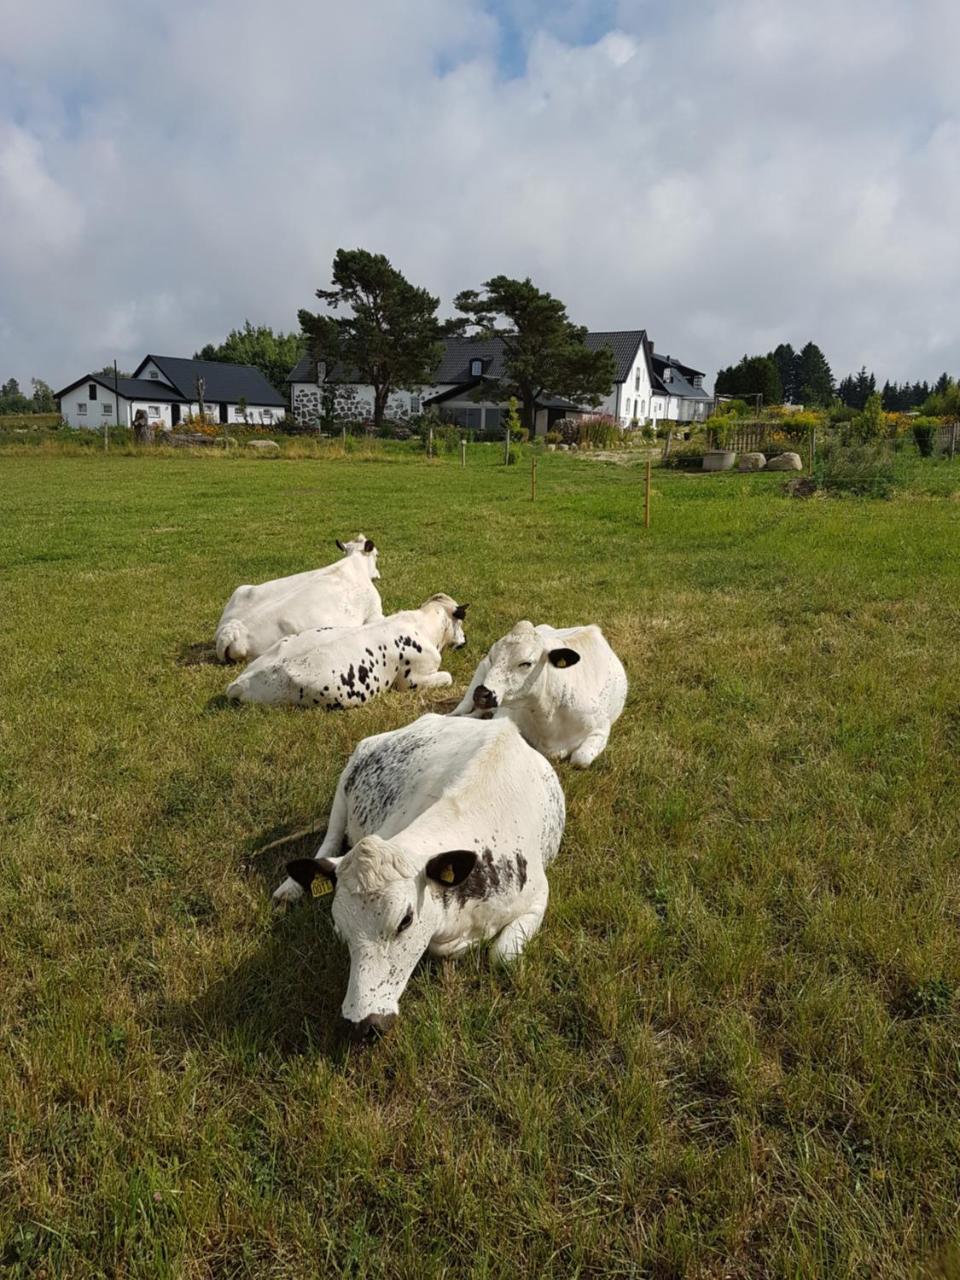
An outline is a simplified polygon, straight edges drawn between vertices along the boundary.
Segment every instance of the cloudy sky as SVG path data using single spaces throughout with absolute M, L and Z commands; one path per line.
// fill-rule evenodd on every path
M 490 0 L 84 0 L 0 0 L 0 378 L 40 376 L 57 387 L 112 359 L 130 367 L 145 351 L 185 355 L 248 319 L 288 330 L 328 275 L 337 246 L 375 249 L 449 305 L 454 293 L 500 272 L 527 276 L 566 301 L 572 318 L 593 328 L 647 327 L 659 348 L 707 371 L 782 341 L 819 341 L 839 376 L 864 362 L 882 378 L 933 378 L 944 368 L 960 374 L 960 78 L 956 71 L 960 8 L 954 0 Z

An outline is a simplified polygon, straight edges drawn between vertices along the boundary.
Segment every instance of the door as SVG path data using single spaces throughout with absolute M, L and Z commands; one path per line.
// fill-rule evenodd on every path
M 171 424 L 175 427 L 180 423 L 181 415 L 181 406 L 177 403 L 171 403 Z
M 228 424 L 228 406 L 226 402 L 219 402 L 219 424 Z

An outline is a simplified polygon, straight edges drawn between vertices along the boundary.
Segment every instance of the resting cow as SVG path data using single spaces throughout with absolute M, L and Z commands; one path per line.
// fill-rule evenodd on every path
M 527 745 L 511 721 L 487 723 L 427 714 L 404 728 L 365 739 L 357 747 L 340 777 L 326 834 L 315 857 L 288 864 L 289 877 L 273 895 L 277 904 L 298 899 L 305 888 L 333 888 L 332 917 L 337 932 L 350 948 L 350 977 L 341 1013 L 359 1037 L 386 1030 L 397 1017 L 399 998 L 424 951 L 440 956 L 459 956 L 473 944 L 493 939 L 492 954 L 505 963 L 517 957 L 541 924 L 549 896 L 545 867 L 558 851 L 565 820 L 564 797 L 556 774 L 546 759 Z M 338 857 L 345 836 L 350 849 Z
M 452 683 L 451 673 L 438 670 L 445 646 L 461 647 L 466 642 L 462 625 L 468 605 L 460 605 L 448 595 L 434 595 L 419 609 L 400 612 L 362 627 L 314 629 L 283 638 L 248 666 L 226 691 L 227 697 L 238 701 L 324 707 L 328 709 L 356 707 L 390 688 L 405 689 L 441 687 Z
M 380 577 L 377 565 L 378 551 L 373 542 L 360 533 L 354 541 L 335 543 L 344 554 L 342 559 L 328 566 L 256 585 L 244 585 L 237 588 L 226 605 L 217 627 L 215 641 L 218 660 L 225 662 L 257 657 L 283 637 L 316 627 L 361 625 L 382 617 L 381 600 L 372 581 Z
M 527 742 L 550 758 L 567 758 L 577 767 L 588 767 L 606 747 L 612 725 L 623 710 L 628 686 L 624 668 L 597 625 L 563 629 L 522 621 L 493 645 L 478 667 L 463 699 L 452 714 L 456 716 L 490 715 L 514 720 Z

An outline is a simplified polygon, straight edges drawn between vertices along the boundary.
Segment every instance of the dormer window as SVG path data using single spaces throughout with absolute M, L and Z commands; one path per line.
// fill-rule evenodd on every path
M 664 369 L 663 380 L 666 384 L 672 381 L 672 370 L 668 367 Z
M 470 376 L 476 378 L 481 377 L 483 372 L 483 363 L 482 359 L 472 359 L 470 363 Z

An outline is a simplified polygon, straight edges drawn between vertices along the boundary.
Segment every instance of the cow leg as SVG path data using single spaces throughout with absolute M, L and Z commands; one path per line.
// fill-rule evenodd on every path
M 547 895 L 545 891 L 542 900 L 529 911 L 517 917 L 502 929 L 491 944 L 491 953 L 494 959 L 506 965 L 516 960 L 522 953 L 527 943 L 539 929 L 547 906 Z
M 421 688 L 438 688 L 448 686 L 452 684 L 452 675 L 448 672 L 444 671 L 440 671 L 432 674 L 420 676 L 416 676 L 415 682 L 415 686 Z M 412 680 L 415 673 L 412 673 Z
M 315 855 L 315 859 L 339 856 L 346 832 L 347 818 L 347 808 L 342 779 L 338 784 L 326 832 L 322 842 Z M 292 877 L 287 877 L 273 894 L 272 899 L 275 906 L 280 907 L 297 901 L 303 896 L 304 890 Z
M 473 691 L 484 682 L 489 670 L 489 663 L 485 657 L 479 664 L 463 698 L 457 707 L 448 714 L 456 716 L 467 716 L 474 712 Z
M 425 644 L 421 653 L 409 652 L 407 658 L 400 661 L 408 663 L 409 673 L 404 673 L 402 666 L 394 686 L 399 689 L 432 688 L 444 687 L 453 683 L 451 673 L 438 670 L 442 657 L 441 653 L 431 645 Z
M 572 765 L 579 768 L 586 768 L 596 759 L 606 746 L 609 738 L 610 730 L 610 724 L 607 722 L 593 730 L 578 746 L 571 754 L 569 758 Z

